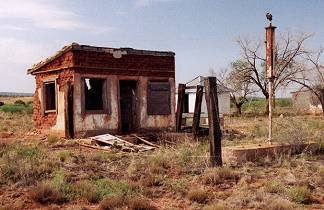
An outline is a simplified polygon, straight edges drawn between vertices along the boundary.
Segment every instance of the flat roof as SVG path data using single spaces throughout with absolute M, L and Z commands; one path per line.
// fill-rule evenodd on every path
M 101 52 L 105 52 L 107 53 L 117 51 L 123 52 L 127 54 L 139 55 L 160 56 L 174 57 L 175 53 L 171 51 L 159 51 L 147 50 L 128 48 L 129 47 L 121 48 L 100 47 L 88 45 L 80 45 L 77 43 L 72 43 L 63 47 L 61 50 L 57 51 L 54 55 L 47 58 L 35 64 L 29 69 L 27 70 L 27 74 L 30 74 L 52 61 L 59 57 L 65 53 L 72 50 L 73 51 L 84 51 Z

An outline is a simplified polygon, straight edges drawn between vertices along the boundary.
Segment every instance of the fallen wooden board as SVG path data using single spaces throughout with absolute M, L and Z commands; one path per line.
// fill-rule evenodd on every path
M 132 136 L 136 137 L 136 138 L 145 143 L 153 147 L 159 147 L 159 146 L 148 141 L 140 137 L 135 134 L 132 134 Z
M 94 136 L 89 138 L 92 139 L 92 140 L 107 144 L 122 150 L 123 151 L 129 151 L 133 152 L 142 151 L 152 150 L 156 148 L 155 147 L 143 145 L 137 145 L 133 144 L 115 136 L 108 134 L 103 134 L 105 135 Z
M 93 146 L 91 145 L 78 142 L 76 143 L 79 144 L 81 146 L 90 148 L 95 149 L 107 151 L 111 149 L 108 147 L 107 149 L 107 147 Z

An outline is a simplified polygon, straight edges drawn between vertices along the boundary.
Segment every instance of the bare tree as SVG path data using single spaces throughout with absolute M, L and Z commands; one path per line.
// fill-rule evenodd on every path
M 306 88 L 312 93 L 314 94 L 321 104 L 322 106 L 322 113 L 324 117 L 324 67 L 320 62 L 322 56 L 324 52 L 324 48 L 314 52 L 308 52 L 305 56 L 305 62 L 298 68 L 303 69 L 297 73 L 293 77 L 289 79 L 288 83 L 293 82 L 301 85 Z
M 304 48 L 304 44 L 307 39 L 311 37 L 311 35 L 303 33 L 298 35 L 293 35 L 288 33 L 283 36 L 280 36 L 277 42 L 275 51 L 276 65 L 276 76 L 273 87 L 274 91 L 280 86 L 286 85 L 297 73 L 301 71 L 299 60 L 299 58 L 307 53 Z M 254 84 L 262 93 L 268 101 L 269 97 L 268 82 L 266 78 L 265 71 L 265 60 L 264 56 L 265 54 L 264 47 L 263 43 L 259 42 L 251 42 L 247 40 L 238 39 L 237 43 L 238 43 L 241 49 L 242 53 L 241 62 L 244 62 L 244 68 L 241 68 L 243 76 L 242 78 L 242 82 L 250 82 Z
M 245 80 L 246 74 L 242 69 L 244 69 L 247 67 L 247 63 L 237 60 L 231 64 L 231 68 L 229 72 L 225 77 L 225 83 L 231 90 L 231 102 L 235 105 L 236 109 L 236 113 L 241 116 L 242 111 L 242 107 L 244 103 L 248 101 L 248 96 L 255 92 L 256 92 L 251 81 L 252 80 Z

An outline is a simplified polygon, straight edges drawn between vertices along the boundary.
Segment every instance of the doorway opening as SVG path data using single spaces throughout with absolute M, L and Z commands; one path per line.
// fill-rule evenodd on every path
M 121 125 L 120 129 L 123 134 L 136 131 L 137 125 L 137 114 L 136 110 L 137 110 L 136 104 L 137 92 L 137 81 L 127 80 L 121 80 L 120 82 L 119 80 L 120 94 L 120 105 L 121 121 Z

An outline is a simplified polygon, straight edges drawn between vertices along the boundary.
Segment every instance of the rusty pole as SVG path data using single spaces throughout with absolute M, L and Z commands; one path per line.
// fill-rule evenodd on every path
M 273 97 L 274 93 L 273 88 L 273 84 L 275 77 L 275 31 L 276 27 L 272 25 L 272 15 L 269 13 L 267 13 L 267 17 L 270 22 L 268 27 L 264 28 L 266 29 L 266 74 L 267 78 L 269 81 L 269 97 L 268 101 L 269 105 L 269 110 L 268 129 L 268 143 L 272 145 L 272 117 Z

